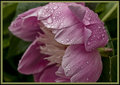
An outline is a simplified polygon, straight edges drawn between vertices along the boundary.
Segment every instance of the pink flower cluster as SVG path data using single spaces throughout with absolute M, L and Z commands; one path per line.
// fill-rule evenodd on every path
M 19 62 L 18 69 L 19 72 L 29 75 L 32 74 L 34 75 L 34 80 L 37 82 L 96 82 L 99 78 L 101 74 L 102 70 L 102 64 L 101 57 L 97 49 L 97 48 L 102 47 L 106 45 L 108 41 L 108 36 L 104 27 L 104 23 L 99 19 L 98 15 L 91 10 L 87 7 L 86 7 L 84 3 L 62 3 L 58 2 L 60 3 L 50 3 L 44 6 L 28 10 L 28 11 L 19 15 L 18 16 L 11 24 L 9 28 L 10 31 L 16 36 L 26 41 L 32 41 L 32 43 L 28 48 L 24 54 Z

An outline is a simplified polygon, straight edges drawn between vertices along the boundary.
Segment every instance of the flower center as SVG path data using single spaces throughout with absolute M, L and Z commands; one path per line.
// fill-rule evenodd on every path
M 43 24 L 40 24 L 40 29 L 45 33 L 43 34 L 39 33 L 40 37 L 38 37 L 38 41 L 41 41 L 39 42 L 44 43 L 44 46 L 40 46 L 40 48 L 41 52 L 40 50 L 41 53 L 49 55 L 50 56 L 43 59 L 47 59 L 47 60 L 51 62 L 47 64 L 49 65 L 54 64 L 56 63 L 58 67 L 59 66 L 61 65 L 62 58 L 64 54 L 65 50 L 67 47 L 66 45 L 61 44 L 57 42 L 54 38 L 55 35 L 53 34 L 51 30 L 48 29 L 50 28 L 46 28 Z

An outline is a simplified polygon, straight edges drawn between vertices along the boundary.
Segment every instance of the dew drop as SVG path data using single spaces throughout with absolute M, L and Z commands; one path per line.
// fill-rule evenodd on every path
M 95 37 L 95 35 L 92 36 Z
M 90 79 L 87 78 L 86 80 L 88 81 Z
M 55 17 L 52 18 L 55 19 Z
M 101 28 L 99 25 L 98 28 Z
M 90 20 L 89 16 L 88 19 L 89 20 Z
M 90 63 L 88 62 L 87 60 L 86 64 Z
M 57 9 L 58 7 L 59 6 L 54 6 L 53 10 L 54 9 Z
M 60 14 L 60 12 L 57 13 Z
M 89 45 L 90 45 L 90 42 L 86 43 Z
M 70 69 L 67 65 L 65 68 L 66 68 L 67 72 L 71 70 Z
M 94 38 L 91 38 L 91 42 L 93 39 Z
M 47 22 L 50 23 L 52 23 L 52 18 L 48 18 Z
M 106 35 L 102 34 L 102 38 L 103 37 Z
M 68 41 L 69 41 L 69 39 L 65 39 Z
M 99 35 L 97 38 L 100 39 Z
M 49 7 L 47 6 L 44 8 L 47 9 Z
M 49 25 L 46 26 L 49 28 L 51 28 L 51 26 Z
M 65 41 L 60 41 L 63 43 Z

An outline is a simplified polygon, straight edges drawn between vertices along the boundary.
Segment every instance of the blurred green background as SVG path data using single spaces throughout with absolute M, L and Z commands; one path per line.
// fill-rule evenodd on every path
M 27 48 L 30 44 L 30 42 L 26 42 L 14 36 L 9 32 L 8 27 L 11 23 L 17 16 L 17 15 L 26 11 L 32 8 L 33 8 L 47 4 L 48 3 L 33 3 L 35 2 L 29 3 L 5 3 L 4 1 L 2 9 L 3 11 L 3 81 L 6 82 L 33 82 L 33 78 L 32 75 L 26 75 L 20 74 L 17 70 L 18 63 L 23 54 Z M 97 81 L 102 82 L 116 82 L 117 80 L 117 3 L 91 3 L 90 2 L 86 3 L 86 7 L 87 6 L 98 14 L 101 19 L 102 20 L 104 21 L 106 29 L 107 29 L 109 36 L 110 39 L 109 42 L 106 47 L 112 48 L 113 50 L 114 51 L 103 54 L 105 53 L 102 53 L 103 69 L 102 74 L 99 80 Z

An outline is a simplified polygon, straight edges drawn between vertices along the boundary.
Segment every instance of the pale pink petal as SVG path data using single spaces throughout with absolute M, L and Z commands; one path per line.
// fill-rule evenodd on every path
M 57 3 L 50 3 L 45 6 L 42 7 L 38 12 L 38 19 L 42 21 L 40 22 L 44 22 L 43 23 L 46 27 L 56 29 L 60 29 L 71 26 L 79 22 L 77 21 L 75 16 L 73 14 L 68 7 L 68 4 L 64 3 L 59 3 L 61 2 Z
M 98 16 L 98 14 L 97 14 L 91 10 L 89 8 L 82 5 L 78 5 L 80 6 L 69 6 L 70 9 L 73 13 L 78 19 L 80 21 L 85 25 L 88 25 L 97 23 L 101 23 L 101 21 Z
M 62 29 L 58 31 L 57 32 L 55 36 L 55 40 L 60 43 L 67 45 L 74 44 L 82 44 L 83 42 L 84 33 L 83 35 L 84 31 L 84 27 L 83 24 L 79 23 L 80 24 L 76 24 L 68 28 L 64 29 Z
M 86 50 L 89 51 L 93 50 L 99 47 L 104 47 L 108 42 L 108 36 L 103 24 L 101 23 L 102 24 L 98 23 L 100 24 L 95 24 L 87 26 L 86 27 L 84 33 L 84 41 Z
M 95 50 L 91 52 L 87 52 L 85 49 L 84 45 L 72 45 L 68 47 L 66 51 L 64 56 L 63 57 L 62 66 L 64 70 L 66 76 L 71 77 L 71 82 L 96 82 L 99 78 L 101 74 L 102 70 L 102 64 L 101 57 L 98 51 L 96 50 Z
M 49 61 L 43 59 L 46 57 L 48 56 L 40 53 L 40 48 L 39 47 L 43 44 L 38 43 L 40 42 L 34 41 L 29 47 L 24 54 L 19 62 L 18 69 L 19 72 L 25 74 L 31 74 L 40 72 L 47 66 L 48 62 Z
M 54 81 L 59 82 L 70 82 L 70 77 L 68 77 L 66 76 L 63 68 L 62 67 L 61 65 L 56 72 L 56 75 L 59 77 Z
M 85 15 L 86 11 L 85 7 L 81 5 L 79 6 L 69 6 L 69 8 L 72 12 L 78 19 L 79 21 L 80 19 L 81 23 Z
M 37 20 L 37 11 L 36 13 L 37 9 L 41 9 L 40 8 L 39 6 L 38 8 L 36 8 L 29 10 L 28 11 L 23 13 L 19 15 L 18 16 L 11 24 L 9 27 L 9 29 L 13 34 L 22 39 L 28 41 L 33 41 L 34 40 L 36 36 L 38 36 L 37 32 L 43 33 L 42 32 L 38 24 L 38 23 L 41 21 Z
M 53 65 L 51 66 L 50 66 L 44 69 L 42 72 L 34 74 L 34 80 L 37 82 L 55 82 L 55 81 L 57 77 L 55 73 L 57 71 L 58 67 L 55 66 L 57 65 Z

